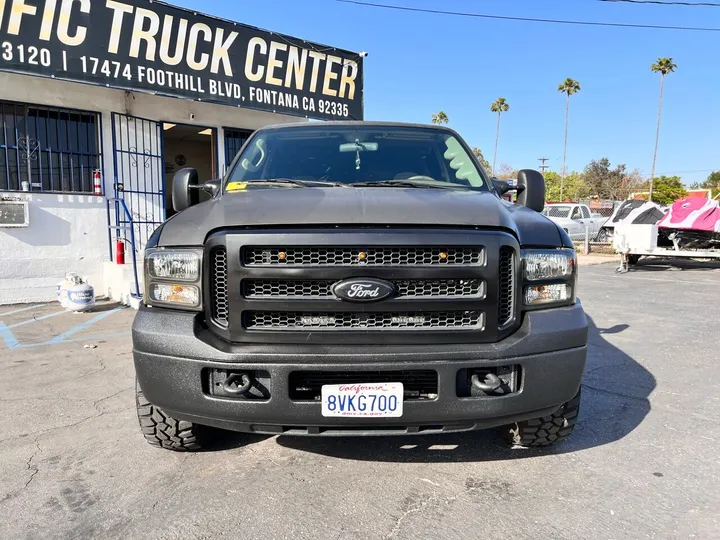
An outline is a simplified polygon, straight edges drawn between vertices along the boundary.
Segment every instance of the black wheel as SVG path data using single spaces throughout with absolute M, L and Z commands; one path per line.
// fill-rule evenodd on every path
M 639 255 L 629 255 L 628 257 L 628 261 L 629 265 L 636 265 L 640 259 L 641 256 Z
M 141 429 L 147 442 L 153 446 L 176 451 L 201 451 L 204 432 L 204 427 L 187 421 L 177 420 L 169 416 L 161 409 L 149 403 L 145 397 L 136 380 L 136 403 L 137 413 Z
M 562 406 L 553 414 L 540 418 L 519 422 L 504 428 L 506 439 L 511 446 L 533 447 L 543 447 L 552 445 L 563 441 L 569 437 L 573 430 L 577 421 L 581 397 L 581 393 L 579 390 L 574 398 Z

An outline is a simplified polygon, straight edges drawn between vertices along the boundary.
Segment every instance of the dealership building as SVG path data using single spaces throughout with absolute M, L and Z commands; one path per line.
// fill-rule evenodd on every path
M 201 181 L 222 177 L 249 134 L 262 126 L 306 120 L 363 119 L 363 55 L 203 15 L 163 3 L 144 0 L 9 0 L 0 3 L 0 167 L 0 304 L 49 301 L 55 297 L 57 283 L 70 271 L 88 279 L 98 295 L 125 300 L 135 292 L 144 245 L 154 229 L 173 213 L 170 185 L 175 172 L 184 167 L 197 168 Z

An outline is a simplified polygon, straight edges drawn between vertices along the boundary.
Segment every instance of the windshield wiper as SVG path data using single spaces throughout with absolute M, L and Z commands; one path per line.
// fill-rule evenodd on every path
M 327 187 L 348 187 L 348 185 L 339 182 L 335 182 L 316 180 L 302 180 L 286 178 L 271 178 L 273 179 L 253 180 L 249 180 L 247 184 L 282 184 L 300 187 L 310 187 L 314 186 Z
M 423 188 L 448 189 L 469 189 L 469 187 L 458 184 L 454 184 L 435 180 L 382 180 L 380 181 L 373 181 L 354 183 L 350 186 L 357 187 L 400 187 Z

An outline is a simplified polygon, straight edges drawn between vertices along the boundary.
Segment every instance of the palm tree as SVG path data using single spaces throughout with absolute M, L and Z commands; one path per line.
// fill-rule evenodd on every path
M 579 82 L 571 78 L 566 78 L 566 80 L 558 86 L 558 91 L 567 95 L 566 101 L 565 120 L 565 131 L 564 144 L 563 163 L 561 176 L 560 195 L 560 199 L 563 200 L 564 182 L 566 171 L 566 159 L 567 149 L 568 129 L 569 107 L 570 96 L 580 91 L 581 87 Z
M 509 111 L 509 105 L 504 97 L 500 97 L 492 103 L 490 108 L 491 112 L 499 114 L 498 115 L 496 131 L 496 139 L 494 157 L 493 161 L 492 172 L 493 176 L 495 176 L 495 169 L 497 157 L 498 144 L 499 138 L 500 119 L 502 113 Z
M 651 170 L 649 191 L 648 200 L 652 200 L 655 170 L 659 138 L 661 116 L 663 97 L 664 80 L 666 75 L 675 71 L 677 67 L 672 58 L 662 57 L 651 65 L 651 71 L 661 74 L 661 78 L 658 113 L 656 134 L 653 161 Z
M 447 124 L 449 121 L 448 117 L 445 112 L 442 110 L 435 114 L 432 114 L 432 123 L 435 124 Z

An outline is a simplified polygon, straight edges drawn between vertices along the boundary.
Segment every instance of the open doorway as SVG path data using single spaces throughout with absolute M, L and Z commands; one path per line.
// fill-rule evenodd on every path
M 200 183 L 217 178 L 217 129 L 183 124 L 163 123 L 164 137 L 165 186 L 167 217 L 173 216 L 176 212 L 172 205 L 172 181 L 176 172 L 183 168 L 189 167 L 197 169 Z M 200 201 L 206 200 L 211 196 L 202 190 L 200 194 Z

